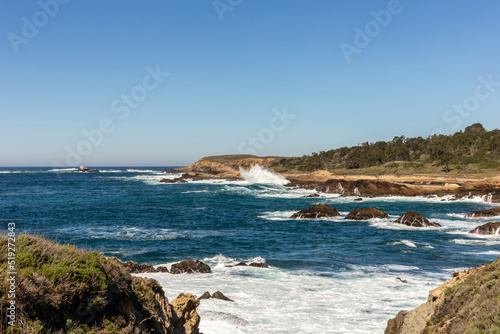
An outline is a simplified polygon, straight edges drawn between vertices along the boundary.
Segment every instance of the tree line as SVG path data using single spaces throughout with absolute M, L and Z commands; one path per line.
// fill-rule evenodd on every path
M 461 167 L 471 164 L 480 164 L 482 168 L 500 168 L 500 130 L 487 131 L 480 123 L 476 123 L 451 135 L 433 135 L 426 138 L 419 137 L 413 138 L 407 138 L 403 136 L 396 136 L 390 141 L 380 141 L 373 143 L 366 142 L 352 147 L 343 147 L 326 151 L 314 152 L 310 155 L 294 158 L 284 158 L 276 163 L 275 167 L 305 171 L 340 169 L 355 169 L 383 165 L 393 162 L 408 162 L 431 163 L 437 166 L 443 166 L 443 171 L 450 171 L 450 165 Z

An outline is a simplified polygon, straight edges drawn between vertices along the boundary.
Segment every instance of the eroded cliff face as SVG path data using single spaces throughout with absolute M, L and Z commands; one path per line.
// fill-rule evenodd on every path
M 500 258 L 493 263 L 455 273 L 453 278 L 434 290 L 430 291 L 428 301 L 410 312 L 402 311 L 389 321 L 384 334 L 408 334 L 431 333 L 500 333 Z

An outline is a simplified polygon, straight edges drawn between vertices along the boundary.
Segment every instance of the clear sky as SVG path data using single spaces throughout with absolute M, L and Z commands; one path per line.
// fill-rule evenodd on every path
M 500 128 L 500 1 L 487 1 L 409 1 L 256 0 L 142 1 L 64 0 L 15 1 L 0 0 L 0 166 L 135 165 L 187 165 L 204 156 L 219 154 L 250 153 L 265 155 L 297 156 L 367 141 L 389 140 L 396 136 L 427 136 L 433 133 L 452 133 L 479 121 L 488 129 Z

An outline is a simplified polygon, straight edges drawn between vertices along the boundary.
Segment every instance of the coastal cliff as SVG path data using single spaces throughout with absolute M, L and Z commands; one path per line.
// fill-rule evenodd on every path
M 237 155 L 221 156 L 206 157 L 189 166 L 165 171 L 169 173 L 179 173 L 183 175 L 175 179 L 165 179 L 161 181 L 167 183 L 184 182 L 188 179 L 193 180 L 215 179 L 236 180 L 241 179 L 240 168 L 247 169 L 254 165 L 268 168 L 276 173 L 281 175 L 290 181 L 290 186 L 295 186 L 307 189 L 313 189 L 320 192 L 339 194 L 343 196 L 371 197 L 390 196 L 452 196 L 456 199 L 467 197 L 483 197 L 486 202 L 500 202 L 500 176 L 471 175 L 467 176 L 450 175 L 446 173 L 436 174 L 420 174 L 404 175 L 386 174 L 378 175 L 356 174 L 337 174 L 324 170 L 320 170 L 312 172 L 278 172 L 275 163 L 281 159 L 277 157 L 264 157 Z
M 4 313 L 0 328 L 0 333 L 130 333 L 197 334 L 200 318 L 196 311 L 197 302 L 191 294 L 182 294 L 169 303 L 161 287 L 155 280 L 131 276 L 125 266 L 115 258 L 107 258 L 95 252 L 88 252 L 67 244 L 62 245 L 40 237 L 29 235 L 20 235 L 16 238 L 15 277 L 14 285 L 7 281 L 8 272 L 13 272 L 12 268 L 8 268 L 7 255 L 8 243 L 6 235 L 0 235 L 0 290 L 1 294 L 0 303 L 1 310 L 5 311 L 14 299 L 15 303 L 15 326 L 6 326 Z M 15 287 L 15 298 L 8 297 L 11 293 L 12 287 Z
M 452 279 L 446 282 L 439 287 L 430 291 L 428 301 L 410 312 L 400 311 L 394 319 L 390 319 L 384 334 L 454 333 L 500 333 L 500 258 L 492 263 L 463 271 L 454 274 Z
M 249 169 L 254 165 L 258 165 L 264 167 L 270 167 L 272 163 L 276 162 L 279 158 L 275 157 L 260 157 L 249 155 L 223 155 L 219 156 L 213 156 L 201 158 L 195 163 L 189 166 L 165 170 L 168 173 L 183 173 L 182 179 L 191 179 L 195 180 L 206 179 L 219 179 L 234 180 L 241 179 L 240 168 Z

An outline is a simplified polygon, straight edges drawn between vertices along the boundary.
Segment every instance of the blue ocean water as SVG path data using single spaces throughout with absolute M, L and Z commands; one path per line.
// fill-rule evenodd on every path
M 480 200 L 447 201 L 440 198 L 376 198 L 355 202 L 351 199 L 328 195 L 324 198 L 302 198 L 313 191 L 293 189 L 272 182 L 273 177 L 269 175 L 260 183 L 258 174 L 249 181 L 199 181 L 182 184 L 161 184 L 159 179 L 176 176 L 163 174 L 159 167 L 110 167 L 101 169 L 101 173 L 77 173 L 70 169 L 56 170 L 49 168 L 0 168 L 0 225 L 15 219 L 18 232 L 36 233 L 126 261 L 168 265 L 189 258 L 198 258 L 210 264 L 215 272 L 210 275 L 184 275 L 154 274 L 144 275 L 158 279 L 170 299 L 182 292 L 200 294 L 209 289 L 220 290 L 237 302 L 232 304 L 209 300 L 199 307 L 202 318 L 201 329 L 203 333 L 292 333 L 296 332 L 353 333 L 383 333 L 386 321 L 402 309 L 412 309 L 425 301 L 429 290 L 448 280 L 455 271 L 495 260 L 500 254 L 500 236 L 478 236 L 467 234 L 469 230 L 494 219 L 464 219 L 465 213 L 493 206 Z M 327 203 L 345 215 L 354 208 L 372 206 L 388 212 L 390 220 L 350 221 L 339 218 L 311 220 L 288 220 L 292 213 L 316 203 Z M 441 224 L 442 228 L 423 229 L 406 227 L 391 222 L 407 210 L 416 211 Z M 271 269 L 226 266 L 242 261 L 266 262 Z M 409 280 L 406 285 L 395 280 L 396 276 Z

